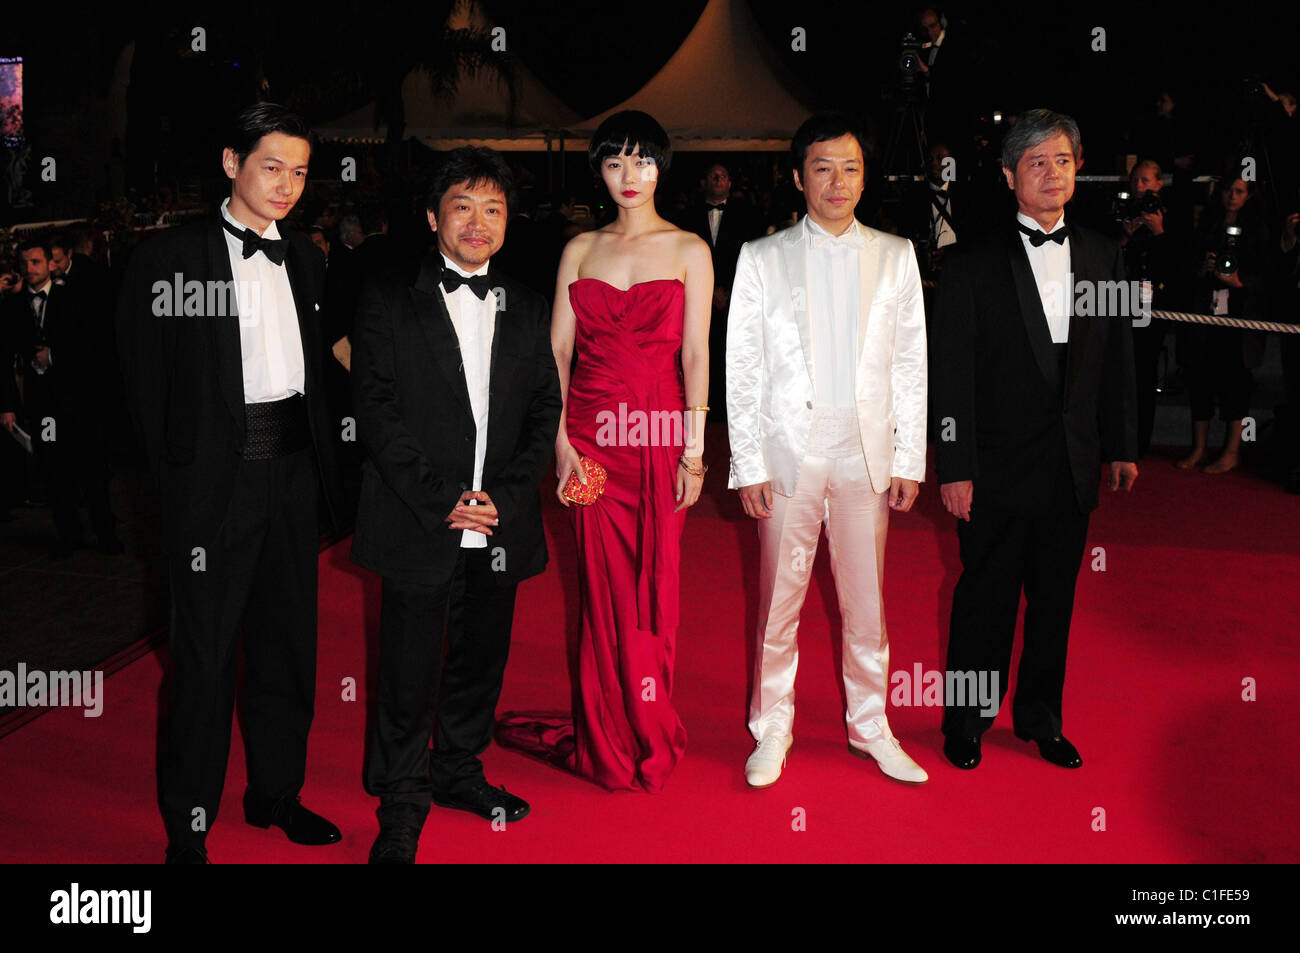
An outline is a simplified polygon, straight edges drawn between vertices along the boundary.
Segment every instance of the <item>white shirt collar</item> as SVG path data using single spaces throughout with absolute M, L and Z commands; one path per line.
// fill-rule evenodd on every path
M 444 253 L 439 252 L 447 268 L 454 271 L 463 277 L 472 277 L 486 273 L 490 265 L 490 259 L 474 271 L 470 272 L 465 270 L 456 264 Z
M 1017 221 L 1029 228 L 1036 231 L 1042 230 L 1036 221 L 1023 213 L 1017 212 Z M 1057 222 L 1048 232 L 1049 235 L 1065 227 L 1065 215 L 1063 211 Z
M 814 235 L 835 238 L 857 237 L 861 235 L 861 229 L 855 217 L 850 224 L 840 235 L 832 235 L 829 231 L 815 223 L 809 215 L 805 214 L 803 218 L 806 231 L 810 238 Z
M 250 226 L 247 226 L 234 219 L 228 210 L 229 198 L 225 198 L 221 205 L 221 212 L 224 218 L 241 231 Z M 273 219 L 261 234 L 261 237 L 270 240 L 274 240 L 280 238 L 276 223 Z
M 41 292 L 45 292 L 47 296 L 53 284 L 53 277 L 48 277 L 45 283 L 37 289 L 28 289 L 28 294 L 31 295 L 36 294 Z

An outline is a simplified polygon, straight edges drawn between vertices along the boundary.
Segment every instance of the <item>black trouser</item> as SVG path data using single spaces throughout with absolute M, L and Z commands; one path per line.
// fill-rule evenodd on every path
M 245 658 L 242 703 L 249 794 L 261 802 L 296 795 L 304 783 L 308 731 L 313 717 L 316 669 L 319 526 L 317 505 L 318 475 L 311 448 L 269 460 L 241 460 L 224 520 L 213 541 L 197 541 L 202 557 L 187 549 L 167 556 L 172 599 L 169 643 L 173 665 L 160 760 L 160 803 L 170 843 L 201 845 L 217 816 L 228 760 L 236 682 L 236 664 L 241 628 Z
M 1300 471 L 1300 333 L 1281 334 L 1281 353 L 1284 378 L 1286 409 L 1286 428 L 1278 435 L 1283 449 L 1282 455 L 1284 467 L 1289 471 Z
M 1136 326 L 1132 328 L 1135 367 L 1138 422 L 1139 457 L 1144 457 L 1149 450 L 1152 438 L 1157 398 L 1157 377 L 1159 358 L 1168 328 L 1164 321 L 1151 320 L 1149 324 L 1143 327 Z
M 1023 646 L 1012 713 L 1015 734 L 1025 738 L 1049 738 L 1060 734 L 1067 647 L 1076 581 L 1084 551 L 1089 514 L 1079 512 L 1067 464 L 1055 482 L 1052 506 L 1042 515 L 1029 515 L 982 504 L 977 482 L 969 522 L 957 522 L 963 572 L 954 591 L 946 671 L 997 674 L 998 708 L 1006 694 L 1021 588 L 1026 597 Z M 946 735 L 979 736 L 991 726 L 997 710 L 984 715 L 978 700 L 967 697 L 965 705 L 959 705 L 947 697 L 942 729 Z
M 1193 326 L 1184 329 L 1179 341 L 1179 357 L 1185 371 L 1192 421 L 1211 421 L 1217 404 L 1221 419 L 1225 421 L 1241 420 L 1249 413 L 1249 399 L 1254 386 L 1253 375 L 1244 362 L 1242 335 L 1248 332 L 1235 328 Z
M 101 543 L 115 537 L 116 519 L 112 511 L 109 496 L 109 472 L 106 446 L 101 426 L 89 420 L 87 414 L 58 413 L 51 406 L 32 411 L 27 422 L 36 459 L 59 537 L 64 544 L 79 546 L 83 539 L 83 528 L 79 511 L 79 501 L 84 497 L 95 534 Z M 52 431 L 44 423 L 49 420 Z
M 728 309 L 712 309 L 709 337 L 709 384 L 708 391 L 709 419 L 715 421 L 726 421 L 726 348 Z
M 452 577 L 438 584 L 420 585 L 383 578 L 378 696 L 371 732 L 366 777 L 368 791 L 382 800 L 378 813 L 381 823 L 400 817 L 422 821 L 428 811 L 433 793 L 451 793 L 485 777 L 478 756 L 491 743 L 496 707 L 506 666 L 517 585 L 498 585 L 492 567 L 493 553 L 490 541 L 487 549 L 461 549 Z

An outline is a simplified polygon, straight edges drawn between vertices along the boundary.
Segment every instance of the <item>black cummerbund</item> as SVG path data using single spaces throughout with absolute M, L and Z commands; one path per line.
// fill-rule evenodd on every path
M 295 394 L 291 397 L 275 401 L 245 404 L 246 438 L 241 457 L 247 460 L 264 460 L 288 455 L 309 447 L 311 442 L 306 399 L 302 394 Z

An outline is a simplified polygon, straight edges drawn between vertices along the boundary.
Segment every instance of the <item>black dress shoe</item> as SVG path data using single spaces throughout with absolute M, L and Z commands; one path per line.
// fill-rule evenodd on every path
M 1050 763 L 1066 768 L 1079 768 L 1082 764 L 1082 759 L 1075 747 L 1060 734 L 1048 739 L 1035 739 L 1041 756 Z
M 305 845 L 322 845 L 335 843 L 341 840 L 341 833 L 338 828 L 327 820 L 302 806 L 298 797 L 285 797 L 273 803 L 258 802 L 246 791 L 244 798 L 245 821 L 256 827 L 267 828 L 273 825 L 281 828 L 292 842 Z
M 369 854 L 369 864 L 414 864 L 416 856 L 421 827 L 399 822 L 382 826 Z
M 530 811 L 530 806 L 522 799 L 507 792 L 504 786 L 497 787 L 489 784 L 483 779 L 445 794 L 434 793 L 431 800 L 439 806 L 471 812 L 491 821 L 513 822 L 523 819 Z
M 205 849 L 201 847 L 179 845 L 169 845 L 166 851 L 165 864 L 206 864 L 210 863 Z
M 956 767 L 967 770 L 976 768 L 980 763 L 982 757 L 980 737 L 976 736 L 969 736 L 947 735 L 944 742 L 943 751 L 948 760 Z

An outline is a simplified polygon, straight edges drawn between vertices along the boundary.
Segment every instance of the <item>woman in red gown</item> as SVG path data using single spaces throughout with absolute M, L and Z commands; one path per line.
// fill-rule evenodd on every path
M 672 704 L 674 654 L 679 620 L 679 556 L 686 509 L 697 501 L 703 483 L 703 438 L 708 388 L 708 337 L 713 281 L 710 250 L 704 241 L 659 217 L 653 203 L 658 176 L 667 170 L 671 154 L 667 133 L 646 113 L 626 111 L 610 116 L 593 135 L 588 159 L 617 207 L 617 218 L 604 228 L 576 236 L 563 251 L 557 282 L 551 337 L 566 405 L 556 442 L 558 497 L 568 509 L 577 544 L 581 607 L 572 721 L 542 729 L 534 719 L 503 717 L 500 741 L 546 755 L 609 789 L 659 792 L 685 750 L 686 732 Z M 605 472 L 603 491 L 590 506 L 569 501 L 563 489 L 573 473 L 582 481 L 599 477 L 583 470 L 582 459 L 594 460 Z

